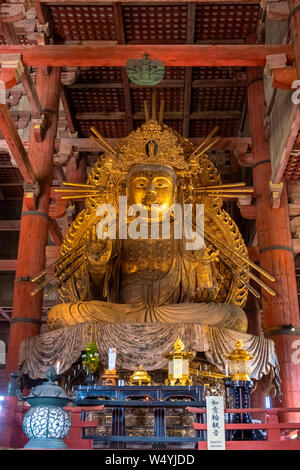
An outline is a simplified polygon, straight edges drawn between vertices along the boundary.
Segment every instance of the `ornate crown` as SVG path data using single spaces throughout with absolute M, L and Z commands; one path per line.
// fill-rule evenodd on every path
M 160 124 L 154 120 L 150 120 L 135 131 L 131 132 L 123 141 L 117 149 L 115 163 L 122 172 L 128 170 L 132 165 L 141 164 L 146 164 L 165 165 L 173 168 L 177 170 L 189 170 L 190 166 L 185 160 L 184 151 L 179 142 L 177 137 L 169 127 Z

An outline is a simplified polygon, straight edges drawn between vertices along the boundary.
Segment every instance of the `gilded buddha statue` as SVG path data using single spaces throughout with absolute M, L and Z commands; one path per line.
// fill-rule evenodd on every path
M 243 310 L 249 287 L 249 262 L 247 250 L 237 226 L 222 206 L 222 191 L 226 192 L 216 168 L 205 153 L 193 148 L 192 144 L 168 127 L 152 119 L 130 134 L 113 150 L 98 133 L 98 140 L 105 151 L 90 173 L 86 185 L 69 190 L 74 195 L 77 190 L 85 200 L 85 208 L 72 224 L 61 248 L 61 256 L 56 265 L 57 284 L 61 303 L 51 308 L 48 317 L 48 325 L 51 330 L 84 322 L 155 323 L 197 323 L 218 326 L 243 332 L 247 331 L 247 317 Z M 176 207 L 184 209 L 184 205 L 202 204 L 204 208 L 204 244 L 198 248 L 187 249 L 187 238 L 184 230 L 181 238 L 174 235 L 177 221 L 175 211 L 163 209 Z M 127 207 L 141 207 L 139 223 L 147 221 L 156 231 L 154 236 L 140 232 L 140 236 L 129 236 L 135 218 L 129 213 L 120 209 L 120 201 L 126 201 Z M 169 236 L 161 235 L 165 214 L 169 214 Z M 197 225 L 197 216 L 192 214 L 192 227 Z M 105 211 L 99 212 L 98 206 L 105 207 Z M 114 223 L 112 213 L 117 214 Z M 111 229 L 115 236 L 110 238 Z

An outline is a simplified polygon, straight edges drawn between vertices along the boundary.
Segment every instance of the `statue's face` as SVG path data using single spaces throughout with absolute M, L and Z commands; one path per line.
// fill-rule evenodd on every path
M 150 166 L 142 166 L 138 167 L 130 174 L 128 182 L 128 205 L 141 204 L 149 208 L 152 204 L 156 204 L 163 208 L 171 207 L 174 202 L 174 182 L 171 170 L 163 167 L 153 165 L 152 167 Z

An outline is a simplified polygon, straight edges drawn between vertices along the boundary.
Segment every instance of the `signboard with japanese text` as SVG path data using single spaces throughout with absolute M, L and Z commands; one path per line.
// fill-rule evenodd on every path
M 222 396 L 206 396 L 207 420 L 207 450 L 225 450 L 225 436 L 224 413 L 224 400 Z
M 116 366 L 116 349 L 114 348 L 109 348 L 108 361 L 108 369 L 111 370 L 115 370 Z

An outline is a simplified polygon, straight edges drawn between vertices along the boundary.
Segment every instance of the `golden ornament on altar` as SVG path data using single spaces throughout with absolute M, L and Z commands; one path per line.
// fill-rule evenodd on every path
M 232 381 L 249 381 L 251 380 L 249 376 L 250 372 L 249 361 L 253 358 L 250 353 L 242 348 L 243 344 L 241 341 L 236 341 L 236 348 L 226 357 L 230 362 L 230 375 Z
M 174 350 L 167 353 L 163 356 L 168 359 L 168 379 L 166 379 L 165 384 L 173 386 L 176 385 L 183 385 L 192 384 L 189 371 L 189 361 L 194 358 L 194 354 L 191 352 L 184 352 L 185 346 L 181 339 L 178 336 L 174 344 Z
M 138 370 L 137 370 L 130 376 L 129 381 L 130 385 L 140 385 L 138 386 L 147 385 L 151 385 L 151 377 L 147 372 L 143 370 L 143 366 L 141 365 L 140 365 Z

